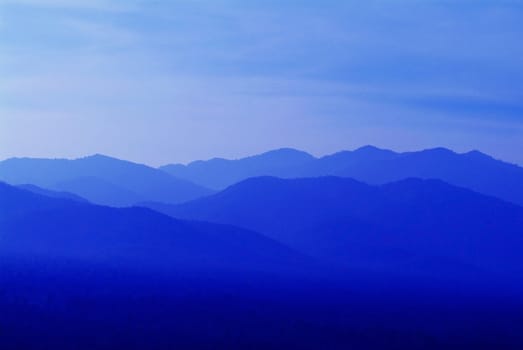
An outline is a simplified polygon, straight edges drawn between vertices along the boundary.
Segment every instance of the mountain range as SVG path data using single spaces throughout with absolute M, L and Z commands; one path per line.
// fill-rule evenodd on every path
M 438 179 L 450 184 L 502 199 L 523 206 L 523 168 L 496 159 L 477 151 L 460 154 L 443 148 L 401 153 L 366 146 L 353 151 L 344 151 L 318 158 L 302 151 L 286 148 L 236 160 L 215 158 L 207 161 L 196 161 L 186 165 L 177 164 L 163 166 L 158 169 L 148 166 L 101 155 L 97 155 L 73 160 L 55 159 L 13 158 L 0 162 L 0 180 L 15 185 L 32 185 L 43 189 L 73 194 L 96 204 L 122 207 L 144 202 L 158 202 L 176 204 L 206 196 L 252 177 L 269 176 L 284 178 L 297 178 L 331 176 L 351 178 L 373 185 L 385 184 L 409 178 Z
M 464 271 L 523 274 L 523 260 L 520 255 L 523 248 L 523 207 L 436 180 L 407 179 L 384 185 L 372 186 L 349 178 L 331 177 L 288 179 L 269 177 L 247 179 L 214 195 L 178 205 L 147 203 L 149 207 L 177 218 L 200 220 L 233 225 L 260 232 L 297 250 L 315 257 L 351 267 L 403 270 L 409 269 L 442 274 Z
M 193 162 L 187 165 L 176 164 L 163 166 L 161 169 L 176 177 L 188 180 L 206 187 L 220 190 L 250 177 L 267 176 L 290 178 L 329 176 L 347 177 L 371 184 L 383 184 L 409 178 L 438 179 L 457 186 L 463 187 L 521 205 L 523 205 L 523 168 L 516 165 L 504 162 L 477 151 L 460 154 L 444 148 L 437 148 L 414 152 L 399 153 L 370 146 L 366 146 L 353 151 L 343 151 L 319 158 L 298 150 L 288 149 L 281 149 L 250 157 L 236 160 L 215 159 Z
M 172 203 L 177 203 L 197 198 L 212 193 L 211 190 L 182 179 L 178 179 L 162 171 L 147 166 L 100 155 L 96 155 L 73 160 L 61 159 L 48 159 L 14 158 L 0 162 L 0 180 L 13 185 L 34 185 L 49 190 L 72 193 L 96 204 L 115 206 L 129 206 L 141 201 L 158 201 Z
M 518 204 L 522 168 L 495 160 L 478 152 L 459 154 L 444 149 L 399 153 L 367 147 L 320 158 L 290 149 L 278 150 L 239 161 L 217 160 L 158 169 L 99 155 L 73 160 L 17 158 L 0 162 L 0 185 L 0 347 L 8 349 L 234 349 L 238 348 L 363 349 L 521 349 L 523 342 L 521 326 L 523 279 L 523 207 Z
M 1 240 L 0 251 L 4 261 L 9 258 L 50 261 L 61 260 L 83 261 L 89 263 L 136 267 L 153 266 L 167 268 L 247 269 L 256 270 L 272 269 L 283 270 L 310 261 L 302 255 L 273 240 L 255 232 L 230 226 L 200 222 L 177 220 L 145 208 L 114 208 L 95 205 L 73 199 L 50 197 L 23 189 L 0 183 L 0 224 Z
M 442 274 L 523 273 L 523 261 L 519 256 L 522 245 L 523 209 L 517 204 L 523 168 L 496 160 L 478 152 L 459 154 L 442 148 L 417 152 L 399 153 L 368 146 L 351 152 L 347 151 L 320 158 L 293 149 L 282 149 L 239 160 L 214 160 L 158 169 L 139 164 L 99 155 L 73 160 L 15 158 L 0 162 L 0 179 L 10 183 L 2 185 L 2 222 L 6 242 L 31 242 L 43 252 L 61 248 L 60 253 L 80 256 L 84 254 L 112 255 L 108 242 L 118 242 L 115 254 L 145 253 L 134 249 L 140 245 L 150 251 L 152 261 L 156 255 L 167 257 L 166 248 L 187 259 L 207 254 L 220 261 L 219 254 L 236 256 L 231 247 L 246 244 L 246 255 L 255 256 L 266 249 L 268 259 L 279 247 L 300 256 L 306 256 L 321 262 L 343 267 L 393 271 L 408 270 Z M 230 238 L 230 231 L 253 240 L 246 243 L 213 241 Z M 217 192 L 195 183 L 214 178 L 215 183 L 204 183 L 210 187 L 230 186 Z M 271 242 L 275 247 L 260 249 L 253 237 Z M 180 252 L 172 246 L 170 232 L 181 239 Z M 279 177 L 256 175 L 261 173 L 276 173 Z M 199 243 L 206 253 L 195 253 Z

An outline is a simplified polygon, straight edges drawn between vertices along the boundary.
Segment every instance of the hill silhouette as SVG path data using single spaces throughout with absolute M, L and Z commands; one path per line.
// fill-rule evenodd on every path
M 266 270 L 284 270 L 308 262 L 308 258 L 266 237 L 251 231 L 230 226 L 198 222 L 188 222 L 174 219 L 146 208 L 114 208 L 94 205 L 74 200 L 47 197 L 2 183 L 0 183 L 0 230 L 2 234 L 2 244 L 0 248 L 3 259 L 13 258 L 17 259 L 72 260 L 113 265 L 146 266 L 186 268 Z
M 191 163 L 186 166 L 181 164 L 174 164 L 161 167 L 161 169 L 171 174 L 180 178 L 187 179 L 196 183 L 205 184 L 204 186 L 215 189 L 222 189 L 230 185 L 250 177 L 262 176 L 267 175 L 281 177 L 293 176 L 295 168 L 299 168 L 315 159 L 313 156 L 305 152 L 287 148 L 282 148 L 257 155 L 236 160 L 229 160 L 221 158 L 216 158 L 206 161 L 196 161 Z
M 258 231 L 305 253 L 354 267 L 413 269 L 423 271 L 429 265 L 441 273 L 484 271 L 521 274 L 523 270 L 523 260 L 520 255 L 523 244 L 523 208 L 512 204 L 437 180 L 408 179 L 386 185 L 372 186 L 347 178 L 329 177 L 294 179 L 282 179 L 270 177 L 248 179 L 217 194 L 179 205 L 147 204 L 152 208 L 178 218 L 193 219 L 230 224 Z
M 231 225 L 174 219 L 146 208 L 114 208 L 95 205 L 55 193 L 50 196 L 0 183 L 0 310 L 0 344 L 7 349 L 144 349 L 225 349 L 244 348 L 307 349 L 332 348 L 380 349 L 392 347 L 404 349 L 521 348 L 521 239 L 521 207 L 437 181 L 411 179 L 383 186 L 370 186 L 351 179 L 330 177 L 289 180 L 266 177 L 249 179 L 213 196 L 172 207 L 188 218 L 206 217 L 223 222 L 232 221 L 265 230 L 266 235 Z M 504 270 L 510 281 L 490 275 Z M 293 243 L 293 249 L 267 235 Z M 330 261 L 331 265 L 316 264 L 320 260 Z M 316 256 L 312 262 L 303 252 Z
M 523 168 L 496 159 L 477 151 L 460 154 L 444 148 L 439 148 L 413 152 L 399 153 L 370 146 L 366 146 L 353 151 L 344 151 L 319 158 L 304 155 L 299 151 L 293 151 L 286 166 L 272 166 L 271 158 L 281 158 L 280 151 L 269 152 L 261 155 L 237 160 L 203 161 L 194 162 L 187 165 L 164 166 L 160 168 L 174 176 L 180 177 L 211 188 L 223 189 L 249 177 L 262 176 L 273 176 L 287 178 L 330 176 L 350 177 L 371 184 L 383 184 L 409 178 L 438 179 L 457 186 L 463 187 L 521 205 L 523 205 Z M 264 164 L 264 167 L 252 167 L 253 162 Z
M 72 160 L 60 159 L 46 159 L 14 158 L 0 162 L 0 180 L 14 185 L 25 184 L 32 184 L 47 189 L 59 191 L 66 191 L 80 196 L 94 203 L 105 205 L 129 206 L 139 201 L 148 200 L 176 203 L 194 199 L 212 192 L 201 186 L 196 185 L 186 180 L 180 180 L 164 172 L 147 166 L 100 155 L 95 155 L 89 157 Z

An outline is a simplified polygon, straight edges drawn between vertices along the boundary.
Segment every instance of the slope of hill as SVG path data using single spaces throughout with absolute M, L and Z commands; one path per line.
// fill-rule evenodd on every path
M 14 185 L 23 184 L 31 184 L 48 189 L 74 193 L 94 203 L 105 205 L 130 206 L 138 201 L 151 200 L 172 203 L 177 203 L 197 198 L 211 193 L 211 191 L 201 186 L 196 185 L 186 180 L 181 180 L 169 175 L 164 172 L 147 166 L 100 155 L 73 160 L 57 159 L 42 159 L 14 158 L 0 162 L 0 180 Z
M 144 200 L 146 197 L 126 188 L 96 177 L 78 177 L 57 183 L 53 185 L 53 188 L 60 191 L 73 192 L 80 196 L 87 198 L 94 203 L 119 207 L 129 206 Z
M 464 262 L 485 258 L 484 268 L 497 271 L 513 266 L 511 272 L 519 267 L 521 208 L 436 181 L 409 180 L 379 187 L 374 187 L 343 178 L 284 180 L 272 178 L 250 179 L 214 196 L 180 206 L 188 216 L 205 203 L 207 216 L 249 223 L 252 218 L 275 235 L 291 240 L 303 250 L 366 270 L 313 269 L 318 266 L 296 251 L 252 231 L 235 227 L 201 222 L 177 220 L 144 208 L 109 208 L 63 198 L 52 198 L 0 183 L 0 303 L 1 347 L 8 349 L 44 348 L 49 349 L 157 349 L 174 348 L 205 349 L 270 348 L 334 349 L 343 348 L 372 349 L 393 348 L 410 349 L 440 349 L 485 348 L 522 349 L 520 275 L 510 281 L 491 278 L 481 269 Z M 401 275 L 407 269 L 422 271 L 424 276 Z M 469 280 L 460 278 L 469 275 L 475 270 L 481 279 Z M 444 228 L 452 230 L 438 238 L 433 234 Z M 461 277 L 449 280 L 447 274 Z
M 320 158 L 304 157 L 299 161 L 290 162 L 284 167 L 280 164 L 274 168 L 269 161 L 262 170 L 248 166 L 248 159 L 256 159 L 256 157 L 231 161 L 221 160 L 219 161 L 195 162 L 185 166 L 166 166 L 161 168 L 171 174 L 210 187 L 222 189 L 248 177 L 263 176 L 273 176 L 287 178 L 330 176 L 350 177 L 371 184 L 383 184 L 408 178 L 438 179 L 454 185 L 463 187 L 521 205 L 523 205 L 523 168 L 496 159 L 477 151 L 461 154 L 442 148 L 431 149 L 418 152 L 397 153 L 370 146 L 366 146 L 354 151 L 344 151 Z M 213 182 L 216 175 L 221 179 L 220 183 Z M 270 159 L 272 153 L 270 152 L 263 156 Z M 217 167 L 218 163 L 228 165 L 225 167 Z
M 218 268 L 264 270 L 292 268 L 310 260 L 275 241 L 254 232 L 229 226 L 176 220 L 146 208 L 128 208 L 120 209 L 93 205 L 72 200 L 51 198 L 0 183 L 0 222 L 1 242 L 0 251 L 3 257 L 58 260 L 69 259 L 94 263 L 124 264 L 128 263 L 135 266 L 157 265 L 166 268 Z
M 81 202 L 87 202 L 87 200 L 75 194 L 65 191 L 54 191 L 46 189 L 30 184 L 25 184 L 16 186 L 21 189 L 52 198 L 56 198 L 67 199 L 73 200 Z
M 494 198 L 486 196 L 436 180 L 409 179 L 381 186 L 372 186 L 346 178 L 329 177 L 294 179 L 283 179 L 263 177 L 249 179 L 212 196 L 175 206 L 156 204 L 148 204 L 152 208 L 178 218 L 194 219 L 231 224 L 258 231 L 302 251 L 320 258 L 332 259 L 350 266 L 400 266 L 444 265 L 473 270 L 478 269 L 502 273 L 508 271 L 519 274 L 523 272 L 523 259 L 520 254 L 523 247 L 523 208 Z

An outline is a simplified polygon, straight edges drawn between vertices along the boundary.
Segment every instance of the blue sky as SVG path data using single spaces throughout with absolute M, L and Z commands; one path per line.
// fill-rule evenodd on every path
M 155 165 L 217 156 L 237 157 L 280 147 L 296 147 L 318 155 L 369 144 L 401 151 L 441 146 L 463 151 L 478 149 L 510 162 L 523 163 L 523 1 L 493 0 L 370 0 L 363 1 L 231 0 L 144 1 L 91 0 L 0 0 L 0 156 L 76 157 L 94 153 L 102 153 Z

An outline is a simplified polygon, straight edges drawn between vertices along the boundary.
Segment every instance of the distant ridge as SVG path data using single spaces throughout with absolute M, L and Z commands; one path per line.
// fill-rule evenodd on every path
M 187 165 L 169 165 L 159 168 L 173 175 L 213 189 L 223 189 L 247 178 L 259 176 L 273 176 L 285 178 L 328 176 L 350 177 L 371 184 L 383 184 L 408 178 L 437 179 L 518 204 L 523 206 L 523 167 L 497 160 L 490 156 L 476 150 L 461 154 L 442 147 L 413 152 L 398 153 L 368 145 L 352 151 L 342 151 L 319 158 L 297 150 L 278 150 L 251 157 L 235 160 L 218 159 L 194 162 Z
M 147 166 L 102 155 L 97 154 L 92 156 L 72 160 L 58 159 L 13 158 L 0 162 L 0 180 L 14 185 L 29 184 L 50 190 L 73 193 L 94 203 L 115 206 L 130 206 L 139 201 L 148 200 L 176 203 L 193 199 L 212 193 L 207 188 L 195 184 L 185 179 L 178 179 L 162 171 Z
M 174 176 L 185 179 L 209 188 L 218 189 L 224 188 L 232 184 L 250 177 L 266 175 L 284 177 L 292 176 L 295 168 L 299 168 L 315 160 L 313 156 L 305 152 L 289 148 L 282 148 L 257 155 L 235 160 L 228 160 L 220 158 L 216 158 L 206 161 L 195 161 L 186 166 L 179 164 L 169 165 L 159 168 Z

